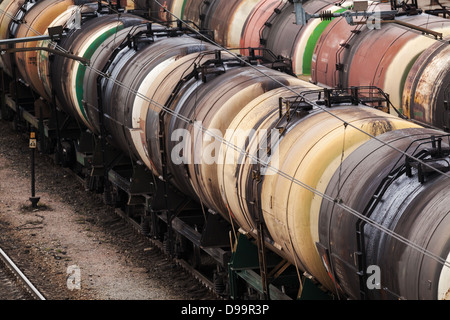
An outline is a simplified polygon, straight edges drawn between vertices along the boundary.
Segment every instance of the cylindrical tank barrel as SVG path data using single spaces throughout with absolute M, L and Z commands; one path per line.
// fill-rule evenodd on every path
M 26 24 L 21 24 L 17 31 L 16 37 L 19 38 L 30 37 L 44 34 L 52 21 L 62 13 L 70 6 L 74 4 L 73 0 L 43 0 L 36 3 L 26 14 Z M 17 52 L 15 55 L 15 61 L 21 77 L 37 92 L 43 96 L 46 96 L 45 89 L 39 77 L 37 63 L 38 51 L 27 51 L 23 52 Z M 18 43 L 14 46 L 17 48 L 31 48 L 37 46 L 37 41 Z
M 228 1 L 216 1 L 211 4 L 206 12 L 206 15 L 204 27 L 205 28 L 214 32 L 214 40 L 222 46 L 228 48 L 239 48 L 241 33 L 247 17 L 256 5 L 258 4 L 259 0 L 230 0 Z
M 264 27 L 268 21 L 271 16 L 281 13 L 281 8 L 286 5 L 287 1 L 285 0 L 261 0 L 253 9 L 248 16 L 246 21 L 244 25 L 240 36 L 240 40 L 241 54 L 246 55 L 250 55 L 247 49 L 248 47 L 255 48 L 263 48 L 263 44 L 261 43 L 261 39 L 262 35 L 261 32 Z
M 448 257 L 450 246 L 448 227 L 450 221 L 448 177 L 435 173 L 428 176 L 429 181 L 423 184 L 418 177 L 418 171 L 412 168 L 410 177 L 402 168 L 405 164 L 405 155 L 392 149 L 399 149 L 411 156 L 418 155 L 422 152 L 433 148 L 432 136 L 439 137 L 444 132 L 423 128 L 408 128 L 394 131 L 378 136 L 378 140 L 371 140 L 350 154 L 343 162 L 340 170 L 335 172 L 325 192 L 331 198 L 339 197 L 341 203 L 363 214 L 374 223 L 366 223 L 361 230 L 364 242 L 357 241 L 356 226 L 361 222 L 360 217 L 348 212 L 336 204 L 323 200 L 318 221 L 320 244 L 328 250 L 329 267 L 330 274 L 340 289 L 353 299 L 360 299 L 360 278 L 357 272 L 368 272 L 357 265 L 356 252 L 364 257 L 366 266 L 378 266 L 381 273 L 380 283 L 386 296 L 381 296 L 380 290 L 367 290 L 368 299 L 386 298 L 391 299 L 443 299 L 450 285 L 449 267 L 427 255 L 421 250 L 405 241 L 410 242 L 449 262 Z M 378 203 L 368 206 L 376 195 L 383 198 Z M 448 137 L 443 137 L 441 147 L 448 148 Z M 375 226 L 376 223 L 396 234 L 390 234 Z M 387 186 L 381 194 L 379 186 Z M 391 183 L 387 183 L 387 179 L 396 179 Z M 444 162 L 444 168 L 450 164 Z M 365 243 L 358 247 L 357 243 Z
M 201 84 L 198 89 L 186 93 L 180 100 L 179 114 L 185 118 L 194 119 L 202 125 L 201 130 L 175 117 L 170 127 L 187 129 L 191 137 L 190 159 L 199 159 L 188 164 L 187 168 L 191 183 L 202 202 L 214 211 L 227 215 L 228 211 L 223 201 L 217 179 L 217 170 L 220 145 L 225 136 L 229 125 L 237 113 L 251 100 L 264 93 L 280 86 L 296 83 L 298 79 L 277 71 L 261 67 L 254 69 L 249 67 L 230 69 L 220 76 Z M 262 76 L 265 74 L 270 77 Z
M 51 75 L 51 55 L 49 51 L 45 50 L 41 50 L 37 52 L 37 66 L 39 78 L 42 84 L 43 90 L 40 94 L 42 97 L 48 101 L 52 101 L 53 89 Z M 97 8 L 97 4 L 87 4 L 80 7 L 78 6 L 71 6 L 52 21 L 48 28 L 60 26 L 65 26 L 67 30 L 75 27 L 70 20 L 74 20 L 78 10 L 79 10 L 79 14 L 84 14 L 89 12 L 93 13 Z M 60 50 L 58 44 L 52 39 L 39 41 L 36 46 L 38 47 L 56 49 Z M 46 31 L 44 35 L 48 35 L 48 31 Z
M 51 76 L 52 80 L 52 86 L 56 94 L 58 105 L 67 112 L 83 123 L 86 127 L 95 133 L 95 129 L 88 118 L 83 101 L 84 88 L 83 84 L 87 66 L 75 60 L 56 55 L 54 59 Z M 147 21 L 139 17 L 126 14 L 123 14 L 119 17 L 115 16 L 103 16 L 95 19 L 91 19 L 82 24 L 81 29 L 77 30 L 73 30 L 71 34 L 61 40 L 60 46 L 65 50 L 75 55 L 89 60 L 97 49 L 103 46 L 103 42 L 110 36 L 126 27 L 132 25 L 145 23 Z M 65 79 L 64 83 L 59 79 Z
M 0 3 L 0 39 L 8 39 L 14 37 L 17 30 L 18 22 L 24 14 L 24 11 L 26 11 L 34 5 L 34 3 L 25 3 L 25 0 L 16 1 L 12 0 L 8 1 L 5 0 Z M 0 65 L 6 74 L 12 77 L 13 75 L 11 56 L 8 54 L 4 54 L 0 56 Z M 0 49 L 6 49 L 9 47 L 6 45 L 1 45 Z M 24 10 L 18 10 L 23 7 Z
M 450 131 L 450 46 L 444 42 L 437 42 L 423 52 L 415 62 L 408 74 L 405 83 L 403 93 L 403 106 L 406 114 L 413 119 Z M 447 41 L 450 40 L 447 36 Z
M 294 73 L 298 76 L 308 75 L 310 74 L 312 54 L 318 38 L 330 21 L 317 19 L 312 19 L 305 25 L 298 25 L 295 23 L 294 4 L 290 3 L 283 7 L 281 12 L 273 17 L 269 27 L 265 27 L 261 34 L 262 40 L 266 43 L 265 47 L 273 52 L 276 56 L 280 55 L 291 59 Z M 318 1 L 308 1 L 303 6 L 306 12 L 310 14 L 317 13 L 326 10 L 333 12 L 342 12 L 347 10 L 351 4 L 349 0 L 336 5 L 320 0 Z
M 114 69 L 113 79 L 124 86 L 115 85 L 109 80 L 104 80 L 105 85 L 104 99 L 106 103 L 119 100 L 125 103 L 117 110 L 111 110 L 118 107 L 113 105 L 106 112 L 112 117 L 113 121 L 108 122 L 109 129 L 118 141 L 125 141 L 120 145 L 127 150 L 129 143 L 133 145 L 140 157 L 157 177 L 162 176 L 161 153 L 159 142 L 159 115 L 165 105 L 166 101 L 156 101 L 152 100 L 153 95 L 152 86 L 160 73 L 172 63 L 190 53 L 202 51 L 208 48 L 208 44 L 190 37 L 181 38 L 171 38 L 160 40 L 137 52 L 130 51 L 125 59 L 119 59 Z M 130 130 L 114 130 L 121 124 L 125 124 Z M 125 111 L 127 115 L 119 115 Z M 170 95 L 171 91 L 166 93 Z
M 445 36 L 450 34 L 450 20 L 426 14 L 411 16 L 400 16 L 395 18 L 394 22 L 382 23 L 379 28 L 368 25 L 350 26 L 345 18 L 334 19 L 320 37 L 314 51 L 311 76 L 313 83 L 331 87 L 344 87 L 367 85 L 377 86 L 389 94 L 392 104 L 407 116 L 410 116 L 408 108 L 402 99 L 405 82 L 408 75 L 413 76 L 410 72 L 412 66 L 424 51 L 433 45 L 437 41 L 431 36 L 426 36 L 419 31 L 396 23 L 405 23 L 439 32 Z M 379 5 L 380 9 L 386 9 L 386 6 Z M 431 105 L 426 108 L 433 109 L 435 105 Z M 433 92 L 426 93 L 432 97 Z M 393 108 L 390 113 L 396 113 Z M 441 62 L 445 65 L 445 61 Z

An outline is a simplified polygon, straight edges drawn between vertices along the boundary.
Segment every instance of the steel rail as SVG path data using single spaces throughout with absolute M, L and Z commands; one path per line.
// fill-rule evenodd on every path
M 24 287 L 35 299 L 40 300 L 46 300 L 45 298 L 36 288 L 23 273 L 16 265 L 0 247 L 0 261 L 3 262 L 6 267 L 11 271 Z

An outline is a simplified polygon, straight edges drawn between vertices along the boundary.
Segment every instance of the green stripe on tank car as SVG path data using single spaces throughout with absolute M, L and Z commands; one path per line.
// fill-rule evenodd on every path
M 184 13 L 187 0 L 183 0 L 182 8 L 181 9 L 180 17 L 183 21 L 185 19 L 184 17 Z
M 334 18 L 330 19 L 332 20 L 326 20 L 321 22 L 313 31 L 308 39 L 304 53 L 303 58 L 303 74 L 306 75 L 310 75 L 311 73 L 311 65 L 313 53 L 318 40 L 321 35 L 325 29 Z M 336 13 L 340 13 L 345 11 L 349 9 L 343 8 L 338 10 L 337 9 Z
M 37 54 L 40 59 L 38 63 L 39 63 L 39 65 L 38 72 L 43 74 L 39 74 L 39 78 L 40 78 L 44 86 L 46 93 L 50 92 L 51 90 L 51 85 L 47 82 L 48 78 L 49 77 L 45 76 L 49 74 L 46 62 L 48 61 L 49 56 L 48 52 L 44 50 L 40 50 Z M 44 47 L 45 48 L 50 47 L 51 40 L 43 40 L 41 43 L 40 47 Z
M 76 75 L 75 87 L 78 106 L 82 114 L 86 121 L 88 120 L 85 111 L 84 107 L 82 102 L 84 93 L 83 84 L 85 74 L 86 70 L 86 66 L 80 63 Z M 85 52 L 83 58 L 90 60 L 95 51 L 99 48 L 102 43 L 110 36 L 124 28 L 124 25 L 119 25 L 108 30 L 103 33 L 93 41 Z

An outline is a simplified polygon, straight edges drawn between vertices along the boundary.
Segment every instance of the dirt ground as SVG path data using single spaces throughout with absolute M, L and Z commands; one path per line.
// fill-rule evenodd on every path
M 38 209 L 33 209 L 29 200 L 31 194 L 30 169 L 30 150 L 25 135 L 12 131 L 10 123 L 0 120 L 0 245 L 11 257 L 48 300 L 168 300 L 215 299 L 207 289 L 202 287 L 182 269 L 174 264 L 156 248 L 151 246 L 133 231 L 131 227 L 115 214 L 114 209 L 103 204 L 100 197 L 86 191 L 80 182 L 62 168 L 56 165 L 47 157 L 36 153 L 36 196 L 41 197 Z M 71 281 L 78 278 L 79 282 Z

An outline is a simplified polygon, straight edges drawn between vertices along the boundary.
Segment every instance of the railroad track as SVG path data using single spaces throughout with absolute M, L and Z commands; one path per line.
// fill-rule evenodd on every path
M 45 298 L 36 288 L 24 274 L 0 247 L 0 299 L 7 300 L 17 299 L 28 300 L 30 299 L 35 300 L 46 300 Z
M 207 277 L 191 266 L 185 261 L 181 259 L 171 257 L 171 261 L 176 265 L 181 268 L 199 283 L 199 287 L 205 288 L 217 299 L 224 299 L 215 292 L 213 282 Z M 128 216 L 125 212 L 118 208 L 114 210 L 115 215 L 128 224 L 129 228 L 136 234 L 140 236 L 142 240 L 146 242 L 151 246 L 158 249 L 165 256 L 170 257 L 164 250 L 164 246 L 162 242 L 149 237 L 142 233 L 142 227 L 135 220 Z M 69 167 L 63 167 L 59 167 L 67 174 L 74 178 L 81 186 L 85 186 L 85 180 Z M 0 259 L 0 283 L 2 278 L 1 273 L 4 264 L 9 264 L 10 260 L 4 252 L 0 250 L 1 254 Z M 17 267 L 13 267 L 11 271 L 16 270 L 15 273 L 19 274 L 19 273 L 23 274 Z M 35 293 L 32 299 L 41 299 Z M 102 196 L 98 195 L 99 201 L 103 201 Z M 25 286 L 28 282 L 32 287 L 32 284 L 27 280 L 25 280 Z M 28 134 L 23 134 L 23 137 L 28 138 Z M 0 300 L 2 299 L 1 294 L 1 286 L 0 289 Z M 51 159 L 52 159 L 52 155 L 46 155 Z
M 223 298 L 215 292 L 213 283 L 210 279 L 194 268 L 187 262 L 182 259 L 172 258 L 173 262 L 177 265 L 183 269 L 194 278 L 203 286 L 205 287 L 219 299 Z M 144 240 L 150 243 L 150 245 L 157 247 L 160 251 L 164 253 L 163 243 L 155 239 L 145 236 L 142 232 L 142 227 L 134 220 L 128 217 L 121 209 L 117 208 L 115 210 L 115 214 L 119 216 L 131 226 L 135 232 L 142 236 Z
M 114 213 L 123 221 L 128 224 L 131 229 L 134 233 L 139 235 L 143 241 L 147 242 L 151 246 L 157 248 L 160 252 L 170 258 L 172 262 L 181 268 L 187 273 L 191 275 L 195 280 L 199 282 L 199 286 L 206 288 L 217 299 L 221 300 L 224 298 L 215 292 L 215 287 L 213 281 L 199 271 L 193 267 L 185 260 L 173 257 L 166 253 L 164 249 L 164 244 L 160 241 L 147 236 L 143 233 L 141 225 L 136 221 L 126 214 L 123 210 L 119 208 L 115 208 Z M 69 167 L 61 167 L 65 172 L 73 177 L 82 185 L 86 184 L 85 183 L 84 179 L 81 177 Z M 99 200 L 101 198 L 99 195 Z

